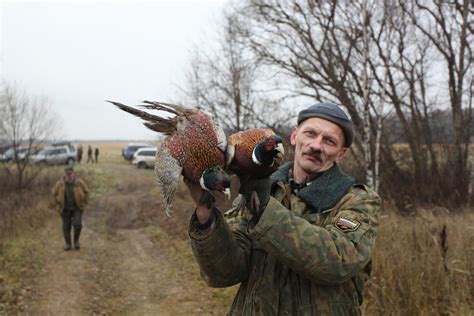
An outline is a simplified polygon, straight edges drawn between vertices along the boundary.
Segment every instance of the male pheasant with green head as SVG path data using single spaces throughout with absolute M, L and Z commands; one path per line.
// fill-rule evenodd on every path
M 255 177 L 266 177 L 273 173 L 281 164 L 284 153 L 282 142 L 282 138 L 269 129 L 260 129 L 254 128 L 232 134 L 228 138 L 227 142 L 226 165 L 228 169 L 240 176 L 246 174 Z
M 245 182 L 251 179 L 257 179 L 269 177 L 283 162 L 284 149 L 282 143 L 282 138 L 269 129 L 250 129 L 248 130 L 239 132 L 229 136 L 227 142 L 226 165 L 228 170 L 234 173 L 239 177 L 241 184 L 239 191 L 242 195 L 241 201 L 235 211 L 236 212 L 242 211 L 247 203 L 255 206 L 252 208 L 258 208 L 259 201 L 254 200 L 257 196 L 251 192 L 246 192 Z M 253 200 L 247 201 L 252 197 Z
M 120 103 L 108 101 L 122 110 L 139 117 L 146 121 L 144 125 L 154 131 L 167 135 L 156 154 L 155 169 L 156 177 L 164 199 L 166 214 L 170 214 L 170 208 L 181 174 L 189 181 L 200 184 L 201 188 L 205 190 L 201 202 L 206 204 L 210 207 L 215 201 L 210 191 L 226 192 L 230 185 L 230 179 L 228 175 L 223 169 L 225 165 L 225 152 L 227 143 L 222 127 L 209 115 L 199 110 L 186 108 L 177 105 L 159 102 L 144 101 L 143 108 L 167 112 L 176 115 L 172 117 L 161 117 Z

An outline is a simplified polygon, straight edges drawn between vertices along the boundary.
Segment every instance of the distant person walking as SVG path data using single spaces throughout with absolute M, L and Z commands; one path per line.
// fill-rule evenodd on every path
M 98 147 L 96 147 L 94 152 L 95 158 L 95 163 L 98 163 L 99 150 Z
M 81 163 L 83 152 L 83 147 L 80 143 L 77 149 L 77 162 L 80 163 Z
M 85 182 L 77 177 L 72 167 L 65 167 L 65 173 L 62 179 L 58 180 L 52 190 L 54 206 L 62 218 L 63 226 L 63 232 L 65 243 L 64 250 L 67 251 L 71 250 L 72 246 L 78 251 L 80 248 L 79 239 L 82 228 L 82 216 L 84 209 L 88 202 L 89 198 L 89 190 Z M 71 244 L 71 226 L 74 226 L 74 245 Z
M 92 162 L 90 163 L 94 163 L 94 162 L 92 154 L 92 149 L 90 145 L 88 147 L 87 156 L 88 154 L 87 163 Z

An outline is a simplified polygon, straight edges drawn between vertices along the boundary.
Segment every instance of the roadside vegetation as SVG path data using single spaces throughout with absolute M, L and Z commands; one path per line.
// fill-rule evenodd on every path
M 96 293 L 84 310 L 92 313 L 133 313 L 139 310 L 140 303 L 129 296 L 133 287 L 126 283 L 126 273 L 136 273 L 128 268 L 121 272 L 118 265 L 125 260 L 110 250 L 108 244 L 115 248 L 135 231 L 141 232 L 145 239 L 130 240 L 130 246 L 141 247 L 144 242 L 158 253 L 142 260 L 143 269 L 163 273 L 167 281 L 155 285 L 150 301 L 163 301 L 161 307 L 170 315 L 184 310 L 196 315 L 207 314 L 223 315 L 231 302 L 237 287 L 214 289 L 207 287 L 202 280 L 190 249 L 186 231 L 193 204 L 186 193 L 184 185 L 180 185 L 174 204 L 172 216 L 168 219 L 163 212 L 158 188 L 155 184 L 153 170 L 139 170 L 116 158 L 117 144 L 102 144 L 103 162 L 96 165 L 83 164 L 76 166 L 77 171 L 90 185 L 92 193 L 93 213 L 85 225 L 96 226 L 94 242 L 105 245 L 101 253 L 91 254 L 90 263 L 94 268 L 85 275 Z M 474 310 L 474 247 L 474 216 L 471 208 L 455 212 L 443 207 L 412 207 L 410 212 L 402 216 L 391 201 L 386 202 L 380 218 L 380 228 L 373 260 L 373 273 L 367 284 L 363 308 L 367 315 L 379 314 L 424 315 L 469 314 Z M 0 258 L 0 313 L 37 312 L 45 298 L 42 288 L 47 267 L 55 257 L 62 255 L 59 221 L 56 214 L 48 207 L 49 189 L 62 174 L 63 166 L 48 167 L 35 181 L 35 185 L 20 195 L 1 177 Z M 110 173 L 116 165 L 129 171 L 122 176 Z M 140 270 L 134 277 L 138 278 L 144 272 Z M 186 286 L 176 293 L 179 284 Z M 226 201 L 221 200 L 222 208 L 226 208 Z
M 0 313 L 5 313 L 22 311 L 25 307 L 24 302 L 34 295 L 35 276 L 40 272 L 43 259 L 37 254 L 41 252 L 39 241 L 36 237 L 36 232 L 42 229 L 44 222 L 54 215 L 48 206 L 49 189 L 54 183 L 56 177 L 60 174 L 58 170 L 53 169 L 36 178 L 31 190 L 23 191 L 17 191 L 14 182 L 8 181 L 9 177 L 5 174 L 5 170 L 1 169 L 0 174 Z

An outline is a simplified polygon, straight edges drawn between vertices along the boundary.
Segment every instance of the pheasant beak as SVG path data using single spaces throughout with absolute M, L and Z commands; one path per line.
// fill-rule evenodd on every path
M 283 164 L 284 158 L 284 148 L 282 144 L 283 143 L 279 143 L 275 148 L 277 153 L 276 154 L 273 160 L 274 164 L 280 165 Z
M 283 156 L 284 154 L 284 148 L 282 143 L 278 143 L 275 149 Z
M 226 188 L 223 192 L 223 193 L 226 197 L 229 201 L 231 197 L 231 195 L 230 188 Z

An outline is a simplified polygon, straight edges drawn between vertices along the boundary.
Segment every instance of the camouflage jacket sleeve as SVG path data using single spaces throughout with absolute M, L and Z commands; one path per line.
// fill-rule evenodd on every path
M 312 224 L 307 220 L 297 216 L 272 197 L 257 225 L 250 235 L 265 250 L 276 257 L 294 271 L 319 284 L 331 284 L 344 282 L 351 278 L 361 271 L 371 259 L 374 241 L 378 228 L 377 215 L 381 202 L 380 197 L 372 190 L 360 187 L 354 187 L 341 200 L 335 207 L 326 221 L 324 227 Z
M 194 255 L 199 264 L 201 272 L 201 276 L 208 285 L 214 287 L 225 287 L 240 283 L 247 278 L 248 269 L 250 258 L 251 241 L 245 232 L 247 231 L 246 222 L 235 219 L 227 223 L 219 210 L 213 209 L 215 219 L 209 232 L 203 235 L 197 228 L 197 222 L 192 219 L 189 229 L 189 234 L 191 241 L 191 247 Z

